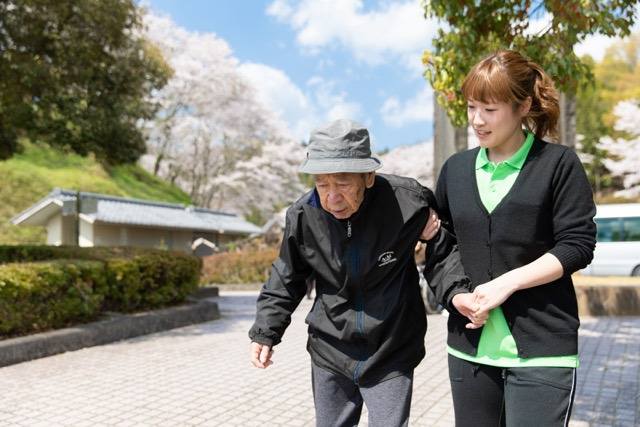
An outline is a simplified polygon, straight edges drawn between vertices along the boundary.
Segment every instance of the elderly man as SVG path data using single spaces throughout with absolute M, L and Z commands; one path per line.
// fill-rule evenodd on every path
M 399 426 L 408 424 L 414 369 L 425 355 L 426 314 L 420 291 L 414 251 L 417 242 L 439 236 L 428 243 L 427 270 L 441 267 L 451 248 L 449 242 L 439 230 L 439 221 L 431 208 L 436 205 L 433 193 L 413 179 L 375 173 L 383 164 L 371 154 L 368 130 L 359 123 L 349 120 L 337 120 L 312 131 L 306 160 L 299 171 L 314 175 L 315 187 L 291 206 L 287 213 L 284 237 L 279 256 L 272 265 L 271 273 L 258 298 L 256 320 L 249 332 L 251 361 L 256 367 L 265 368 L 272 364 L 273 347 L 280 342 L 293 312 L 306 293 L 305 279 L 313 273 L 316 285 L 316 295 L 313 307 L 306 319 L 309 335 L 307 348 L 311 356 L 313 392 L 318 426 L 353 426 L 358 424 L 364 402 L 368 407 L 370 426 Z

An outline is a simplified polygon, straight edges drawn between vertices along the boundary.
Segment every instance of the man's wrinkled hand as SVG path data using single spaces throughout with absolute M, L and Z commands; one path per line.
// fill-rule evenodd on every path
M 254 366 L 258 368 L 265 369 L 273 363 L 271 359 L 273 352 L 270 346 L 262 344 L 255 342 L 251 342 L 250 347 L 250 356 L 251 362 Z
M 435 237 L 439 230 L 441 225 L 441 221 L 438 216 L 436 212 L 430 207 L 430 213 L 429 218 L 425 227 L 420 237 L 423 240 L 427 241 Z

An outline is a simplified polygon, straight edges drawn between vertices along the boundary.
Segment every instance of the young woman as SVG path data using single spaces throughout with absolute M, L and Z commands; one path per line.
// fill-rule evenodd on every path
M 479 144 L 477 148 L 453 155 L 442 168 L 436 191 L 440 217 L 453 226 L 458 241 L 460 264 L 469 280 L 460 280 L 456 286 L 436 291 L 450 311 L 448 330 L 449 371 L 457 426 L 567 426 L 573 401 L 578 360 L 578 309 L 571 274 L 589 264 L 595 247 L 594 200 L 585 172 L 576 154 L 567 147 L 546 142 L 541 138 L 555 135 L 559 112 L 558 96 L 551 80 L 541 67 L 514 51 L 504 50 L 492 53 L 478 62 L 466 77 L 461 90 L 468 102 L 468 118 Z M 454 269 L 447 274 L 462 274 Z

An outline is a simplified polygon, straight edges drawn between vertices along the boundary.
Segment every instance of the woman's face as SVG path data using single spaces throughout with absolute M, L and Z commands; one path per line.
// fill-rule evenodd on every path
M 523 142 L 522 121 L 528 112 L 530 105 L 530 97 L 525 104 L 514 109 L 513 105 L 509 103 L 499 102 L 486 103 L 473 100 L 468 100 L 468 110 L 467 108 L 469 122 L 473 128 L 479 144 L 482 147 L 498 153 L 513 151 L 514 154 Z

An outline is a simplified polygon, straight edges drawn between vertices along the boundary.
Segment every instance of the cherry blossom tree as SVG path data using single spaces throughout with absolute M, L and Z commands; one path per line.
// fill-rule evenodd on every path
M 379 157 L 383 162 L 383 167 L 378 171 L 382 173 L 394 174 L 414 178 L 423 185 L 435 190 L 433 171 L 433 142 L 429 141 L 409 146 L 405 146 L 399 147 Z
M 613 112 L 617 119 L 614 125 L 614 130 L 621 136 L 615 137 L 606 136 L 600 139 L 599 148 L 605 150 L 610 154 L 609 158 L 603 159 L 604 164 L 611 172 L 613 176 L 621 178 L 624 189 L 616 192 L 616 196 L 634 199 L 640 198 L 640 100 L 621 101 L 615 106 Z
M 226 42 L 212 34 L 202 34 L 190 32 L 176 25 L 170 18 L 148 13 L 144 17 L 147 28 L 146 36 L 157 46 L 173 69 L 173 74 L 164 88 L 153 95 L 162 108 L 156 118 L 146 123 L 149 139 L 148 154 L 141 162 L 147 169 L 187 191 L 196 205 L 237 212 L 262 218 L 295 198 L 302 190 L 296 169 L 304 156 L 301 144 L 293 141 L 287 128 L 276 116 L 257 100 L 256 91 L 238 70 L 238 63 Z

